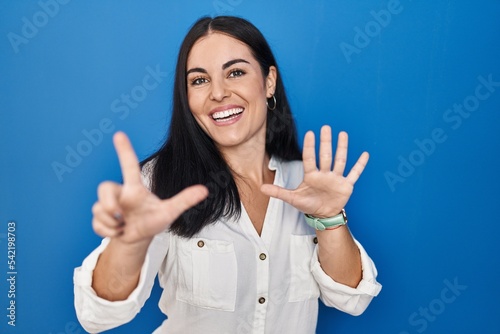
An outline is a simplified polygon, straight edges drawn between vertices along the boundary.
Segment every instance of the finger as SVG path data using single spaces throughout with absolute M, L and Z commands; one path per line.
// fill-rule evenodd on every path
M 293 205 L 294 196 L 293 191 L 274 185 L 269 184 L 265 184 L 261 186 L 261 192 L 268 196 L 276 198 L 284 201 L 292 205 Z
M 330 126 L 324 126 L 321 128 L 319 153 L 320 157 L 319 159 L 320 171 L 326 171 L 331 172 L 332 156 L 332 141 L 331 130 Z
M 345 131 L 341 131 L 338 136 L 338 140 L 334 163 L 333 171 L 339 175 L 343 175 L 344 173 L 345 168 L 347 159 L 348 145 L 348 135 Z
M 313 131 L 308 131 L 304 137 L 303 148 L 303 152 L 302 156 L 304 168 L 304 173 L 312 172 L 317 170 L 316 162 L 315 147 L 315 137 Z
M 369 159 L 369 155 L 368 152 L 363 152 L 361 156 L 360 157 L 347 176 L 346 179 L 351 185 L 354 185 L 357 181 L 364 170 L 367 164 Z
M 121 194 L 122 186 L 116 183 L 107 181 L 99 184 L 97 192 L 98 194 L 98 199 L 103 211 L 106 211 L 109 215 L 113 215 L 117 220 L 121 220 L 122 213 L 118 202 L 120 194 Z
M 121 235 L 123 232 L 123 228 L 114 228 L 107 226 L 100 221 L 99 219 L 95 218 L 92 221 L 92 225 L 95 233 L 102 237 L 115 237 Z
M 132 146 L 128 137 L 122 132 L 117 132 L 113 137 L 114 144 L 119 160 L 124 181 L 124 183 L 141 183 L 141 176 L 139 162 L 136 154 Z
M 114 215 L 109 213 L 105 210 L 100 202 L 96 202 L 92 208 L 92 211 L 94 219 L 100 222 L 104 225 L 110 228 L 121 228 L 124 224 L 122 220 L 120 220 L 116 219 Z
M 162 200 L 165 206 L 165 212 L 169 215 L 168 220 L 173 221 L 178 218 L 181 214 L 202 201 L 208 196 L 208 190 L 205 186 L 201 185 L 196 185 L 187 188 L 183 190 L 176 195 L 166 200 Z

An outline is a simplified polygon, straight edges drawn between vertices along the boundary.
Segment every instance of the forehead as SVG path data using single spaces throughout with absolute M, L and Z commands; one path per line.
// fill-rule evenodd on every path
M 187 63 L 188 68 L 191 67 L 205 67 L 211 64 L 214 65 L 222 64 L 233 59 L 241 58 L 253 63 L 256 61 L 248 45 L 228 35 L 220 33 L 214 32 L 197 40 L 194 44 L 188 56 Z

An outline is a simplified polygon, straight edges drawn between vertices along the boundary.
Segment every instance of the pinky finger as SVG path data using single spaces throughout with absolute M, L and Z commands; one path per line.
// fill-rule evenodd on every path
M 92 222 L 92 225 L 95 233 L 102 237 L 106 238 L 107 237 L 111 238 L 119 236 L 123 233 L 123 226 L 113 227 L 107 226 L 104 224 L 99 220 L 94 218 Z
M 92 208 L 93 218 L 95 221 L 99 222 L 104 225 L 111 228 L 115 228 L 120 226 L 124 224 L 122 216 L 119 212 L 117 212 L 113 215 L 111 215 L 107 212 L 104 209 L 103 205 L 99 202 L 96 202 Z
M 369 155 L 368 152 L 363 152 L 359 158 L 356 163 L 350 171 L 346 178 L 348 182 L 352 185 L 354 185 L 357 181 L 364 170 L 367 164 L 369 159 Z

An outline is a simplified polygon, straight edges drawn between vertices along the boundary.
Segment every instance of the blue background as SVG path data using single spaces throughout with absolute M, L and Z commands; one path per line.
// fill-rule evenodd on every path
M 154 151 L 164 136 L 170 113 L 173 72 L 177 50 L 190 25 L 200 16 L 226 13 L 245 17 L 261 29 L 273 48 L 281 68 L 301 137 L 309 128 L 317 132 L 322 124 L 331 124 L 334 131 L 347 130 L 350 135 L 350 166 L 364 149 L 371 153 L 370 163 L 360 179 L 347 208 L 351 229 L 375 260 L 384 289 L 361 317 L 353 317 L 322 306 L 320 312 L 317 333 L 500 333 L 498 238 L 500 230 L 498 222 L 500 87 L 478 88 L 488 98 L 473 100 L 482 78 L 500 82 L 500 1 L 402 1 L 396 6 L 394 1 L 266 1 L 262 0 L 180 1 L 68 1 L 48 16 L 37 1 L 3 1 L 0 5 L 0 150 L 2 154 L 0 181 L 0 311 L 0 333 L 84 333 L 77 323 L 73 307 L 72 271 L 99 242 L 91 227 L 91 207 L 96 199 L 96 186 L 105 179 L 120 180 L 120 173 L 109 131 L 89 147 L 82 131 L 96 129 L 105 118 L 113 129 L 128 133 L 141 159 Z M 17 248 L 16 327 L 7 326 L 7 222 L 16 221 Z M 124 94 L 138 93 L 148 67 L 166 72 L 160 84 L 125 114 L 112 108 L 112 103 Z M 163 319 L 156 305 L 160 291 L 156 287 L 152 297 L 135 320 L 111 333 L 150 333 Z M 53 167 L 55 162 L 66 165 L 67 147 L 87 153 L 70 170 L 58 176 Z M 467 117 L 450 114 L 453 105 L 479 101 Z M 391 8 L 392 16 L 377 24 L 376 15 Z M 36 32 L 30 30 L 24 27 L 28 21 L 39 25 Z M 447 290 L 447 284 L 460 285 L 460 291 Z M 26 39 L 20 44 L 11 41 L 14 35 Z M 426 149 L 420 149 L 415 140 L 427 143 Z M 439 138 L 432 139 L 434 131 L 441 131 Z M 352 52 L 345 52 L 348 43 Z

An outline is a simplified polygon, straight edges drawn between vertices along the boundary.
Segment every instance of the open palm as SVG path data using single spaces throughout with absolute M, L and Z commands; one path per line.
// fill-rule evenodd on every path
M 304 180 L 294 191 L 274 185 L 266 184 L 261 187 L 261 191 L 265 194 L 283 200 L 303 212 L 321 218 L 330 217 L 336 215 L 344 208 L 352 193 L 354 185 L 363 171 L 368 161 L 370 155 L 364 151 L 345 178 L 344 173 L 347 159 L 348 143 L 348 136 L 346 132 L 339 132 L 337 147 L 333 162 L 331 129 L 328 125 L 321 128 L 319 159 L 319 169 L 316 164 L 315 143 L 315 137 L 312 131 L 307 132 L 304 138 L 303 153 Z

